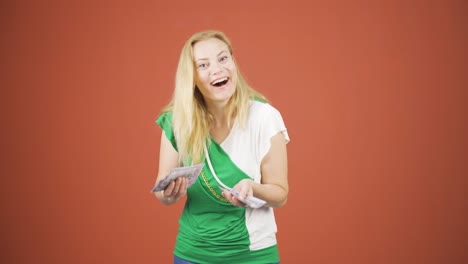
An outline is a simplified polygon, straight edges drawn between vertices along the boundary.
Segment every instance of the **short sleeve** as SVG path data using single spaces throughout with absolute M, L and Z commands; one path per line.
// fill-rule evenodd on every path
M 175 136 L 173 131 L 172 120 L 172 112 L 165 112 L 160 115 L 156 121 L 156 122 L 161 128 L 164 132 L 166 136 L 171 143 L 175 150 L 178 150 L 177 147 Z
M 263 112 L 259 121 L 260 122 L 259 141 L 259 159 L 260 161 L 266 156 L 269 151 L 271 147 L 271 138 L 280 132 L 282 133 L 287 144 L 290 140 L 285 124 L 282 117 L 280 113 L 277 109 L 270 105 L 268 107 Z

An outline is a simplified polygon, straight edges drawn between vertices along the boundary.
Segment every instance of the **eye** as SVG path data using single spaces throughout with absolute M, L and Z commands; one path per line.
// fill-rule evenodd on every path
M 206 63 L 199 63 L 197 66 L 197 68 L 204 69 L 209 65 Z
M 219 60 L 220 62 L 224 62 L 228 60 L 230 58 L 226 55 L 222 56 Z

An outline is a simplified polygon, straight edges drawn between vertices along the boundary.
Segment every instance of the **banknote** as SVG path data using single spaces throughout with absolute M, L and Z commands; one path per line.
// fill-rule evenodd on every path
M 231 188 L 227 188 L 219 187 L 223 190 L 227 190 L 231 192 L 237 199 L 244 203 L 249 207 L 254 208 L 259 208 L 266 204 L 266 201 L 263 200 L 253 196 L 249 195 L 244 199 L 239 198 L 239 194 L 235 189 Z
M 194 184 L 202 169 L 204 165 L 204 163 L 200 163 L 200 164 L 189 166 L 178 167 L 171 170 L 164 178 L 157 182 L 155 186 L 153 187 L 152 192 L 155 192 L 163 190 L 168 186 L 171 182 L 179 177 L 184 177 L 188 179 L 188 184 L 187 188 Z

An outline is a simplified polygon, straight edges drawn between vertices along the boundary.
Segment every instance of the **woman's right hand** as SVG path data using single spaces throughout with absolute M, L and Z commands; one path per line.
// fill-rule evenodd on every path
M 180 177 L 170 183 L 162 192 L 161 190 L 162 196 L 162 200 L 164 204 L 168 205 L 172 204 L 176 202 L 182 197 L 186 194 L 187 190 L 188 183 L 188 179 L 184 177 Z

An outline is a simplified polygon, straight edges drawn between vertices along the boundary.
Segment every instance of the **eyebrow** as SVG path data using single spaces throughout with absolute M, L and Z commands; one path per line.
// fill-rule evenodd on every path
M 223 53 L 229 53 L 225 50 L 223 50 L 219 52 L 216 56 L 217 57 L 221 55 Z M 197 62 L 203 60 L 208 60 L 208 58 L 198 58 L 200 59 L 196 59 L 195 62 Z

